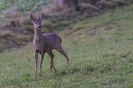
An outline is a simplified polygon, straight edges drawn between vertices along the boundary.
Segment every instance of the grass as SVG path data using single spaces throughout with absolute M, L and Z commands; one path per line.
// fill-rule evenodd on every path
M 29 0 L 25 1 L 21 0 L 15 1 L 16 0 L 5 1 L 4 0 L 0 1 L 1 4 L 0 9 L 2 12 L 3 10 L 3 13 L 7 11 L 13 6 L 16 5 L 14 6 L 18 6 L 21 11 L 26 11 L 33 10 L 34 11 L 40 8 L 41 8 L 42 4 L 44 4 L 44 1 L 46 4 L 47 0 L 35 0 L 33 1 Z M 39 7 L 39 5 L 40 5 L 40 6 Z M 38 7 L 37 8 L 37 6 L 38 6 Z M 5 10 L 6 11 L 4 11 L 4 10 Z
M 29 21 L 29 15 L 32 11 L 34 15 L 38 16 L 43 12 L 47 14 L 51 14 L 52 15 L 47 15 L 48 18 L 46 20 L 45 18 L 42 25 L 43 29 L 44 27 L 43 32 L 54 32 L 56 33 L 62 31 L 60 30 L 71 29 L 69 30 L 74 29 L 74 31 L 78 31 L 82 29 L 90 28 L 90 25 L 89 28 L 86 22 L 85 25 L 83 19 L 84 20 L 89 19 L 93 16 L 101 15 L 104 10 L 118 8 L 120 8 L 129 4 L 130 3 L 132 3 L 132 0 L 126 0 L 128 1 L 122 0 L 115 0 L 105 1 L 101 0 L 95 1 L 80 1 L 80 11 L 74 11 L 74 8 L 64 9 L 64 10 L 60 8 L 60 6 L 54 2 L 46 0 L 36 0 L 32 1 L 30 0 L 26 1 L 20 0 L 17 1 L 13 0 L 8 1 L 2 0 L 4 1 L 0 1 L 1 6 L 0 7 L 0 15 L 1 13 L 0 20 L 0 38 L 1 36 L 0 42 L 1 40 L 0 48 L 0 52 L 10 51 L 9 50 L 9 49 L 24 46 L 27 42 L 32 41 L 33 33 L 33 25 L 31 21 L 30 19 Z M 108 30 L 112 28 L 113 26 L 114 25 L 110 25 L 106 27 L 106 30 Z M 93 30 L 89 33 L 94 34 L 96 30 Z M 95 25 L 96 29 L 99 27 L 92 23 L 92 27 Z M 111 20 L 116 19 L 116 17 L 109 19 Z M 80 36 L 83 33 L 79 33 Z M 83 21 L 81 23 L 80 25 L 80 21 Z M 73 25 L 75 25 L 75 27 L 73 28 Z M 72 14 L 69 14 L 67 13 L 71 13 Z M 66 13 L 66 14 L 62 14 L 65 13 Z M 82 23 L 82 27 L 81 25 Z
M 133 6 L 131 5 L 126 7 L 120 8 L 113 10 L 107 11 L 100 16 L 80 21 L 74 24 L 71 29 L 66 29 L 57 33 L 63 38 L 63 46 L 65 50 L 69 54 L 71 68 L 70 71 L 67 70 L 66 61 L 64 57 L 54 50 L 55 56 L 54 63 L 60 77 L 55 77 L 54 72 L 49 70 L 50 62 L 50 58 L 46 53 L 43 65 L 42 71 L 42 75 L 34 79 L 34 57 L 32 48 L 31 43 L 28 44 L 24 47 L 20 49 L 14 50 L 10 52 L 0 54 L 0 87 L 3 88 L 15 87 L 24 88 L 80 88 L 133 88 L 133 68 L 132 70 L 133 62 L 133 38 L 132 36 L 133 32 L 132 28 L 133 28 L 132 24 L 133 22 L 132 17 L 133 11 L 132 13 Z

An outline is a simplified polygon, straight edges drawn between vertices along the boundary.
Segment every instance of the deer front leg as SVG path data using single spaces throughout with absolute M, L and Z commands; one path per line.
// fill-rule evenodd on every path
M 38 64 L 38 54 L 35 50 L 34 54 L 35 56 L 35 71 L 34 75 L 36 78 Z
M 44 52 L 42 52 L 41 55 L 40 67 L 39 71 L 39 75 L 41 75 L 41 69 L 44 56 Z
M 51 59 L 50 69 L 51 71 L 54 66 L 53 62 L 53 58 L 51 58 Z

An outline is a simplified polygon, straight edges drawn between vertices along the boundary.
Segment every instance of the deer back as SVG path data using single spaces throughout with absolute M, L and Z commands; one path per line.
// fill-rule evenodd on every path
M 47 34 L 43 34 L 44 40 L 44 44 L 47 52 L 48 51 L 50 50 L 51 51 L 53 49 L 55 49 L 61 46 L 61 39 L 58 35 L 51 33 L 45 33 Z

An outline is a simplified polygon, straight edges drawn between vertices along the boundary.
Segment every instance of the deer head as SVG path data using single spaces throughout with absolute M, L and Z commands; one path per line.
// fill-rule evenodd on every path
M 41 29 L 41 21 L 43 17 L 44 19 L 44 13 L 42 13 L 42 15 L 38 18 L 37 18 L 31 14 L 30 17 L 30 18 L 32 21 L 34 25 L 34 29 L 39 30 Z

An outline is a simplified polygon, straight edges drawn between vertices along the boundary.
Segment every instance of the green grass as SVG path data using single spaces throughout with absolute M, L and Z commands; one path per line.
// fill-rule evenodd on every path
M 15 1 L 17 0 L 4 1 L 6 0 L 1 0 L 0 2 L 1 6 L 0 4 L 0 10 L 3 11 L 4 14 L 4 10 L 7 11 L 9 10 L 7 9 L 9 9 L 13 6 L 15 5 L 18 6 L 21 11 L 26 11 L 40 9 L 42 5 L 43 4 L 45 4 L 43 3 L 48 1 L 46 0 L 25 0 L 27 1 L 19 0 Z
M 39 11 L 44 8 L 45 8 L 45 7 L 49 2 L 49 0 L 16 0 L 18 1 L 14 0 L 7 0 L 9 1 L 5 0 L 1 0 L 0 3 L 0 24 L 3 24 L 3 22 L 7 22 L 7 20 L 12 19 L 14 18 L 23 16 L 23 15 L 28 13 L 31 12 Z
M 18 88 L 73 88 L 133 88 L 133 78 L 132 80 L 133 74 L 133 37 L 133 27 L 132 22 L 133 24 L 132 14 L 133 6 L 129 6 L 127 7 L 119 8 L 115 10 L 107 11 L 102 15 L 94 18 L 89 18 L 85 20 L 79 22 L 72 26 L 72 28 L 67 30 L 63 30 L 58 33 L 63 39 L 63 46 L 65 50 L 69 54 L 71 68 L 68 72 L 65 58 L 60 54 L 54 50 L 55 56 L 54 63 L 60 77 L 55 77 L 54 72 L 49 70 L 50 62 L 50 57 L 46 54 L 43 62 L 42 75 L 34 79 L 34 57 L 33 53 L 32 44 L 30 43 L 21 49 L 13 50 L 10 52 L 0 54 L 0 87 L 3 88 L 11 88 L 9 87 Z
M 128 1 L 122 0 L 112 0 L 106 1 L 100 0 L 92 2 L 93 1 L 86 3 L 83 1 L 80 2 L 81 8 L 82 9 L 78 12 L 75 12 L 73 8 L 66 10 L 64 11 L 69 11 L 67 12 L 72 14 L 70 14 L 64 15 L 66 14 L 61 14 L 63 9 L 61 11 L 57 11 L 59 10 L 59 6 L 54 3 L 51 3 L 51 1 L 45 0 L 29 0 L 23 1 L 25 0 L 20 0 L 14 1 L 16 0 L 11 0 L 7 1 L 4 0 L 0 1 L 0 25 L 0 42 L 1 40 L 0 48 L 0 52 L 4 52 L 7 51 L 15 46 L 15 47 L 19 47 L 25 45 L 27 42 L 32 41 L 33 33 L 33 25 L 31 21 L 30 19 L 29 21 L 29 16 L 30 12 L 34 12 L 32 13 L 37 16 L 37 13 L 39 17 L 39 14 L 48 10 L 49 15 L 51 12 L 51 15 L 47 16 L 48 18 L 43 20 L 42 24 L 43 30 L 43 32 L 54 32 L 56 33 L 62 30 L 70 29 L 68 30 L 74 29 L 74 32 L 78 31 L 82 29 L 89 29 L 87 28 L 94 29 L 98 29 L 100 25 L 94 24 L 89 25 L 89 28 L 87 23 L 83 23 L 89 21 L 85 19 L 91 19 L 91 16 L 101 15 L 103 13 L 98 13 L 104 11 L 106 8 L 106 10 L 118 8 L 118 9 L 124 6 L 130 5 L 128 4 L 133 2 L 131 1 L 133 0 L 126 0 Z M 111 30 L 109 29 L 113 28 L 113 25 L 107 25 L 106 28 L 106 30 Z M 115 18 L 116 20 L 116 17 L 112 17 L 114 18 L 109 19 L 109 21 L 114 21 Z M 93 33 L 94 35 L 96 30 L 93 30 L 90 32 L 93 36 Z M 104 10 L 100 8 L 102 5 L 106 5 L 105 6 Z M 94 27 L 95 25 L 95 28 L 90 28 L 90 26 Z M 79 33 L 80 36 L 83 33 Z M 99 9 L 96 7 L 99 6 Z M 97 3 L 97 5 L 95 4 L 93 3 Z M 104 21 L 106 22 L 108 19 Z M 79 22 L 82 21 L 81 23 Z M 12 43 L 13 45 L 10 44 Z M 74 28 L 73 26 L 74 24 Z

